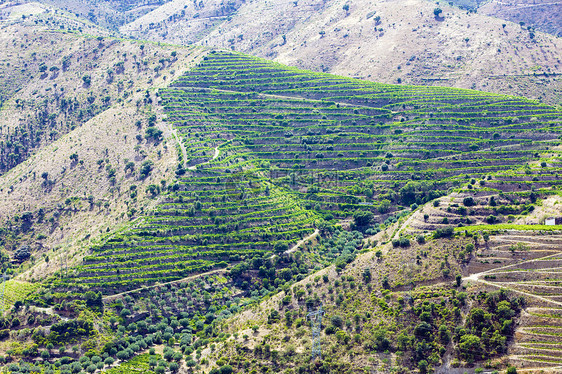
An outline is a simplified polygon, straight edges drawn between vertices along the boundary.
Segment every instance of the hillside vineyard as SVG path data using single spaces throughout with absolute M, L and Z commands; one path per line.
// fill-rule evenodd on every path
M 386 200 L 403 205 L 422 204 L 469 180 L 495 173 L 498 177 L 488 181 L 486 186 L 513 194 L 527 193 L 530 185 L 541 188 L 559 184 L 559 160 L 526 173 L 521 166 L 536 159 L 539 152 L 551 149 L 560 144 L 561 112 L 551 107 L 523 98 L 459 89 L 378 84 L 296 69 L 236 53 L 212 52 L 197 67 L 160 92 L 167 119 L 179 133 L 186 160 L 180 148 L 177 181 L 155 211 L 130 230 L 113 238 L 93 251 L 64 283 L 106 287 L 120 291 L 159 281 L 171 281 L 191 274 L 228 266 L 244 258 L 273 251 L 276 243 L 289 247 L 314 231 L 314 225 L 328 216 L 342 218 L 358 209 L 386 213 L 398 208 L 387 206 Z
M 562 108 L 523 97 L 465 89 L 378 83 L 295 68 L 234 51 L 238 45 L 273 36 L 237 33 L 228 50 L 208 45 L 181 46 L 119 38 L 118 25 L 143 16 L 137 32 L 166 40 L 166 28 L 179 19 L 198 22 L 190 31 L 197 41 L 211 31 L 220 40 L 236 30 L 235 17 L 242 3 L 122 3 L 94 2 L 82 29 L 97 32 L 96 19 L 113 26 L 110 34 L 86 36 L 68 22 L 75 16 L 38 3 L 0 6 L 8 20 L 0 25 L 6 51 L 0 81 L 6 81 L 0 111 L 5 169 L 0 177 L 0 264 L 6 276 L 0 284 L 0 373 L 75 374 L 89 373 L 204 374 L 262 373 L 301 374 L 513 373 L 521 372 L 556 373 L 561 371 L 562 259 L 562 187 Z M 414 0 L 405 3 L 420 25 L 398 25 L 386 10 L 401 13 L 390 1 L 369 11 L 354 4 L 325 4 L 323 14 L 336 14 L 341 29 L 306 31 L 325 44 L 341 33 L 344 41 L 358 50 L 352 39 L 363 35 L 343 26 L 360 16 L 357 28 L 396 40 L 394 32 L 448 38 L 445 27 L 472 32 L 456 34 L 456 47 L 431 63 L 452 62 L 445 68 L 469 86 L 475 66 L 460 72 L 480 50 L 491 51 L 505 69 L 501 82 L 519 93 L 529 79 L 528 94 L 549 103 L 557 95 L 554 52 L 558 42 L 518 24 L 503 25 L 473 12 Z M 432 70 L 417 51 L 398 45 L 395 58 L 398 73 Z M 304 16 L 311 10 L 297 0 L 284 5 Z M 280 47 L 293 48 L 291 35 L 279 34 Z M 372 76 L 358 61 L 353 76 Z M 495 35 L 520 54 L 515 59 L 505 44 L 492 44 Z M 152 23 L 151 9 L 168 21 Z M 440 72 L 433 70 L 430 82 L 441 82 Z M 486 36 L 478 25 L 485 25 L 495 34 Z M 534 90 L 544 82 L 545 91 L 539 96 Z

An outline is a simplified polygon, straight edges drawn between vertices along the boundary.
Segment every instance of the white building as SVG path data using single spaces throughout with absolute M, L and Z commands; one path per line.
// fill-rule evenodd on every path
M 560 221 L 562 221 L 562 219 L 557 217 L 547 217 L 545 221 L 545 225 L 553 225 L 560 224 Z

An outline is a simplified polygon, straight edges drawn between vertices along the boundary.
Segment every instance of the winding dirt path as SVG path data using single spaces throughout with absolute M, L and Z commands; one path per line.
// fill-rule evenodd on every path
M 122 296 L 132 293 L 136 292 L 142 289 L 148 289 L 153 288 L 159 286 L 164 286 L 170 284 L 174 284 L 183 282 L 187 281 L 203 276 L 213 275 L 214 274 L 224 273 L 227 271 L 224 269 L 213 270 L 205 273 L 194 274 L 184 278 L 176 280 L 163 283 L 157 283 L 149 286 L 145 286 L 116 294 L 106 296 L 101 298 L 104 301 L 110 301 Z
M 183 282 L 191 280 L 199 277 L 204 276 L 212 275 L 222 273 L 226 273 L 226 269 L 217 269 L 204 273 L 196 274 L 180 279 L 163 283 L 157 283 L 153 285 L 147 286 L 142 287 L 127 291 L 122 292 L 117 294 L 109 295 L 102 298 L 103 301 L 110 301 L 125 295 L 136 292 L 142 289 L 148 289 L 153 288 L 159 286 L 164 286 L 170 284 L 174 284 Z M 285 252 L 287 254 L 291 253 L 295 251 L 307 241 L 314 238 L 319 234 L 319 230 L 315 229 L 313 233 L 297 242 L 295 245 Z
M 560 255 L 560 253 L 556 253 L 551 255 L 535 259 L 525 261 L 496 268 L 485 271 L 479 273 L 475 273 L 463 278 L 463 281 L 471 281 L 480 283 L 488 285 L 499 288 L 504 288 L 516 293 L 517 293 L 555 305 L 562 306 L 562 302 L 560 302 L 527 292 L 515 289 L 511 287 L 505 285 L 506 282 L 489 282 L 480 278 L 486 275 L 492 274 L 503 270 L 522 265 L 528 263 L 534 263 L 543 260 L 558 256 Z
M 186 169 L 190 170 L 196 170 L 197 166 L 204 165 L 208 164 L 214 160 L 219 157 L 220 153 L 219 146 L 216 146 L 214 149 L 214 154 L 212 158 L 208 161 L 197 165 L 191 166 Z
M 302 239 L 298 242 L 291 248 L 284 252 L 287 254 L 293 253 L 294 252 L 307 241 L 314 238 L 318 235 L 319 235 L 319 231 L 320 230 L 316 229 L 315 230 L 313 233 L 306 237 Z

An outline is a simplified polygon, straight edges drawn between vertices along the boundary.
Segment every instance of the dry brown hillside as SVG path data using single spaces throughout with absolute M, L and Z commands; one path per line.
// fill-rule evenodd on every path
M 423 0 L 391 1 L 380 2 L 364 0 L 324 2 L 311 0 L 266 2 L 257 0 L 245 3 L 227 14 L 219 13 L 220 3 L 205 3 L 203 8 L 197 10 L 191 3 L 175 0 L 121 28 L 123 33 L 137 37 L 183 44 L 197 41 L 201 44 L 229 48 L 276 60 L 280 62 L 319 71 L 324 71 L 382 82 L 453 86 L 496 92 L 508 92 L 554 103 L 560 102 L 560 85 L 562 41 L 554 36 L 537 32 L 533 33 L 517 24 L 469 12 L 447 5 Z M 439 17 L 435 17 L 434 10 L 438 7 L 443 10 Z
M 562 2 L 554 0 L 495 0 L 487 2 L 478 11 L 484 14 L 512 21 L 516 23 L 524 22 L 526 27 L 528 26 L 535 27 L 539 30 L 553 34 L 553 35 L 562 36 Z
M 45 260 L 39 255 L 50 256 L 51 262 L 25 275 L 33 278 L 41 273 L 54 271 L 62 256 L 69 258 L 68 266 L 80 259 L 79 254 L 99 236 L 143 214 L 158 198 L 159 192 L 146 192 L 151 183 L 161 190 L 170 184 L 176 168 L 176 141 L 169 129 L 169 125 L 162 121 L 156 90 L 166 86 L 196 61 L 202 50 L 195 48 L 160 46 L 123 40 L 86 37 L 70 33 L 55 32 L 41 27 L 31 27 L 19 24 L 2 29 L 4 46 L 0 54 L 5 62 L 17 55 L 26 67 L 20 71 L 12 71 L 14 89 L 10 90 L 0 112 L 3 142 L 15 147 L 18 142 L 23 155 L 15 167 L 4 163 L 5 172 L 0 178 L 0 219 L 9 232 L 2 234 L 3 248 L 9 253 L 23 245 L 29 245 L 37 263 Z M 25 46 L 26 39 L 33 46 L 16 55 L 12 47 L 16 39 Z M 151 122 L 163 133 L 158 139 L 146 132 Z M 42 64 L 61 68 L 40 74 L 38 67 Z M 148 164 L 152 170 L 143 177 L 142 168 Z M 37 141 L 36 146 L 27 148 L 25 141 Z M 89 85 L 82 78 L 88 75 Z
M 34 1 L 29 2 L 19 1 L 5 1 L 0 4 L 0 20 L 2 23 L 2 27 L 24 22 L 28 24 L 43 24 L 59 30 L 76 30 L 90 34 L 108 36 L 109 31 L 100 27 L 96 24 L 84 18 L 77 17 L 76 15 L 61 9 L 52 6 L 46 2 L 41 3 Z
M 100 1 L 90 0 L 44 0 L 43 3 L 62 9 L 109 29 L 116 29 L 125 23 L 130 22 L 165 3 L 165 0 L 104 0 Z
M 99 37 L 85 37 L 66 31 L 61 31 L 35 25 L 32 18 L 22 22 L 5 25 L 0 31 L 0 63 L 3 73 L 0 77 L 1 127 L 0 140 L 2 144 L 0 155 L 0 172 L 5 172 L 24 160 L 35 151 L 68 133 L 112 105 L 120 105 L 131 100 L 135 93 L 153 87 L 155 79 L 161 79 L 165 84 L 185 66 L 178 56 L 187 59 L 188 51 L 178 51 L 173 47 L 160 47 L 150 44 Z M 146 100 L 136 98 L 135 105 L 146 104 Z

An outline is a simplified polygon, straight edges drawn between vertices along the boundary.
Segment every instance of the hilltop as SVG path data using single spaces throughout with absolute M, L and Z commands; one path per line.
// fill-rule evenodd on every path
M 45 1 L 40 3 L 6 4 L 0 11 L 0 15 L 13 20 L 31 14 L 39 16 L 40 21 L 53 26 L 107 36 L 127 35 L 139 39 L 186 45 L 195 44 L 241 51 L 298 67 L 382 82 L 448 86 L 475 89 L 498 93 L 509 92 L 556 105 L 560 103 L 560 43 L 557 13 L 551 9 L 560 5 L 546 1 L 530 4 L 525 1 L 499 2 L 461 1 L 439 4 L 424 0 L 374 2 L 369 0 L 322 2 L 309 1 L 272 3 L 260 1 L 244 2 L 187 2 L 180 0 L 165 2 L 134 3 L 119 1 Z
M 120 26 L 133 21 L 137 18 L 164 4 L 164 0 L 151 1 L 105 0 L 100 1 L 84 0 L 77 0 L 73 1 L 63 0 L 46 0 L 40 2 L 66 11 L 73 14 L 82 19 L 87 20 L 104 28 L 113 31 L 117 31 Z
M 112 33 L 103 27 L 101 27 L 95 23 L 59 8 L 51 6 L 46 2 L 35 2 L 7 1 L 0 4 L 0 19 L 3 28 L 16 24 L 26 23 L 29 25 L 42 25 L 52 30 L 69 30 L 83 32 L 91 35 L 108 36 Z

